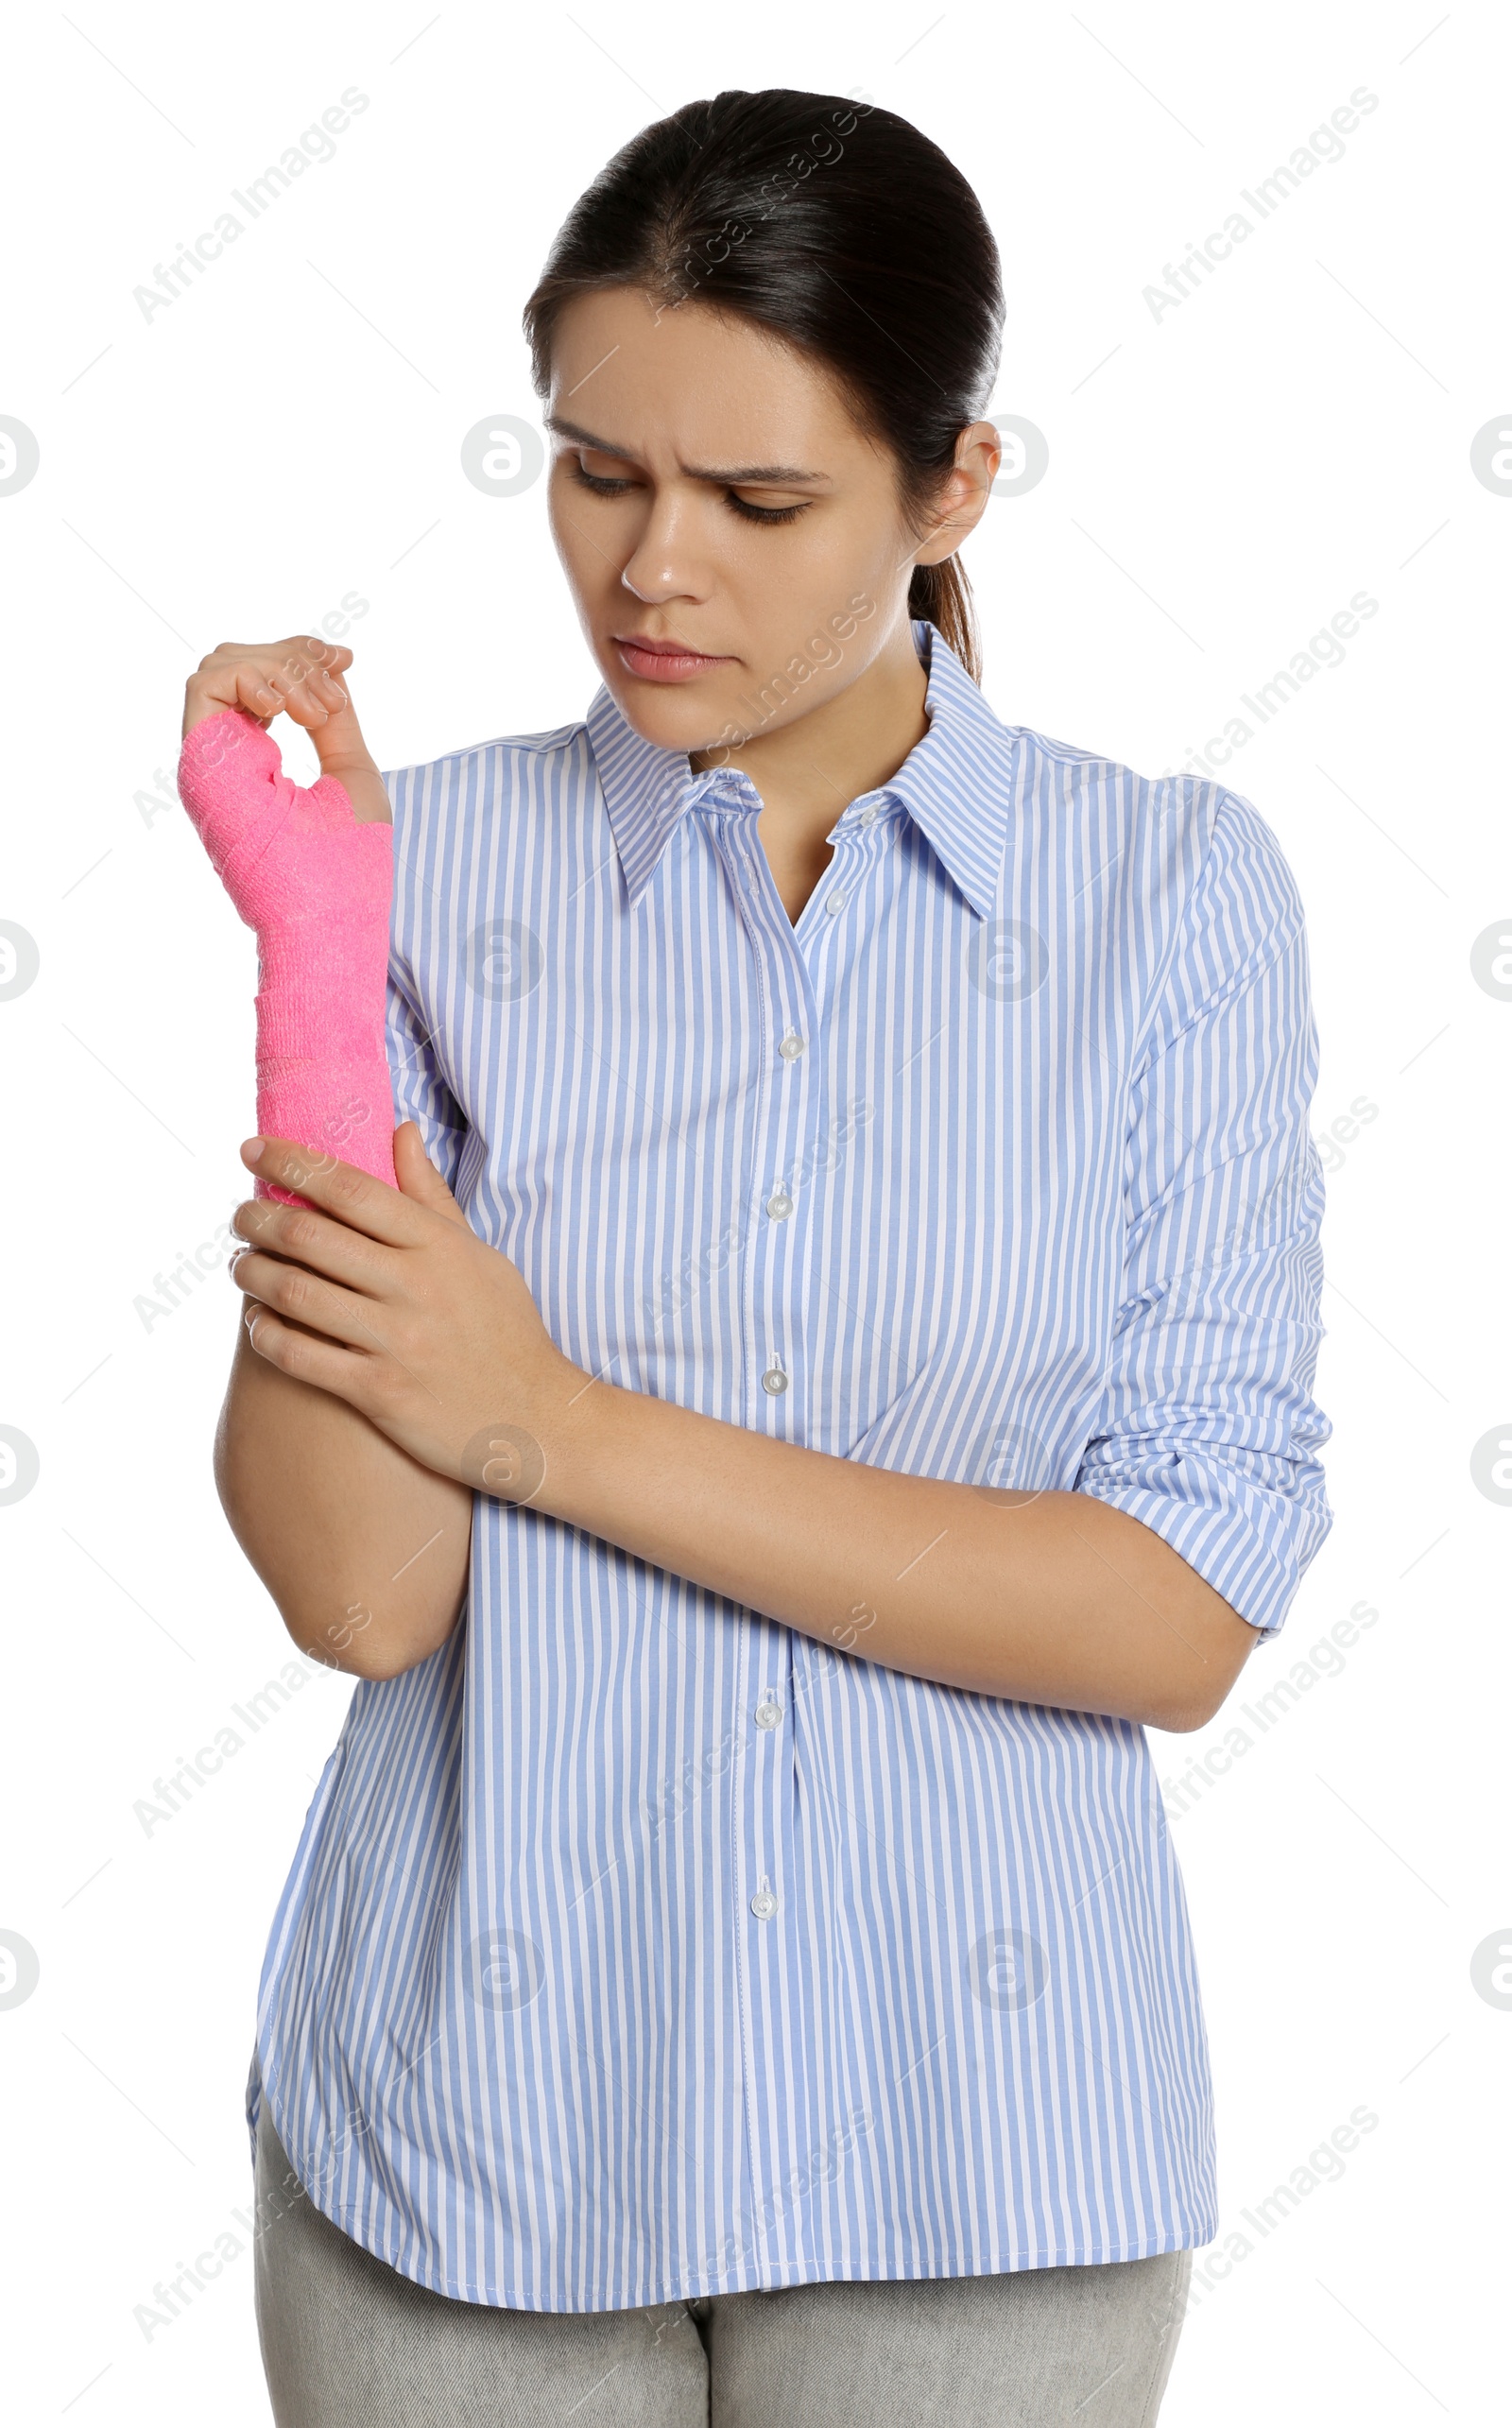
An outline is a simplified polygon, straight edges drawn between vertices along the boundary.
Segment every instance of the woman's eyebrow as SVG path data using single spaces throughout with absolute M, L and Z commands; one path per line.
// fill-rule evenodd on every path
M 819 472 L 778 465 L 713 469 L 679 465 L 684 476 L 729 485 L 751 485 L 794 482 L 829 485 L 831 476 Z M 555 414 L 543 416 L 543 427 L 598 452 L 634 461 L 633 451 L 624 449 Z

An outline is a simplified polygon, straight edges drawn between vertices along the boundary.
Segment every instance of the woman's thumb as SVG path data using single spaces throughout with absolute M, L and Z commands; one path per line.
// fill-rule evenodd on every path
M 419 1125 L 407 1118 L 395 1128 L 393 1143 L 395 1176 L 401 1192 L 465 1225 L 465 1219 L 443 1176 L 427 1156 Z
M 392 822 L 392 810 L 380 771 L 368 748 L 349 701 L 348 707 L 331 713 L 323 725 L 306 728 L 314 745 L 323 777 L 334 777 L 345 789 L 357 822 Z

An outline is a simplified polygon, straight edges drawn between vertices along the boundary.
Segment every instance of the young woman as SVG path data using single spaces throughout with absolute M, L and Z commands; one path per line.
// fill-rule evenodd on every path
M 248 2106 L 262 2208 L 258 2318 L 278 2421 L 1152 2422 L 1171 2364 L 1192 2251 L 1217 2229 L 1210 2082 L 1188 1920 L 1144 1731 L 1207 1724 L 1259 1635 L 1275 1632 L 1327 1527 L 1315 1403 L 1320 1177 L 1306 1121 L 1315 1062 L 1301 908 L 1278 845 L 1250 804 L 1215 781 L 1147 778 L 993 715 L 955 551 L 985 511 L 1000 449 L 987 419 L 1004 319 L 996 248 L 972 193 L 943 154 L 899 117 L 829 96 L 776 90 L 691 104 L 627 144 L 574 208 L 524 316 L 552 439 L 551 527 L 601 685 L 583 720 L 379 776 L 339 678 L 352 653 L 309 642 L 216 649 L 187 685 L 183 792 L 261 944 L 259 1121 L 233 1276 L 249 1301 L 216 1448 L 224 1506 L 298 1644 L 360 1679 L 307 1819 L 266 1961 Z M 307 795 L 282 780 L 264 725 L 282 709 L 313 732 L 324 776 Z

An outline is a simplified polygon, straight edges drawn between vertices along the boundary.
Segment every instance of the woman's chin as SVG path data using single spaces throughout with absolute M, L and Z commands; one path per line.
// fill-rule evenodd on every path
M 738 684 L 722 683 L 717 698 L 706 679 L 698 678 L 684 685 L 651 685 L 620 673 L 604 678 L 626 719 L 644 739 L 659 748 L 688 751 L 710 749 L 735 742 L 748 732 L 749 718 L 741 719 L 736 695 Z

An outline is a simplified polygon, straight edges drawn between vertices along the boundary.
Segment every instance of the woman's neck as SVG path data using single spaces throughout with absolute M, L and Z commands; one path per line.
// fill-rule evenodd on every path
M 689 752 L 695 772 L 718 763 L 747 773 L 764 801 L 756 829 L 789 916 L 795 923 L 833 853 L 825 838 L 850 801 L 890 780 L 929 728 L 924 707 L 927 682 L 905 614 L 886 645 L 855 680 L 804 715 L 766 732 L 755 731 L 745 743 Z

